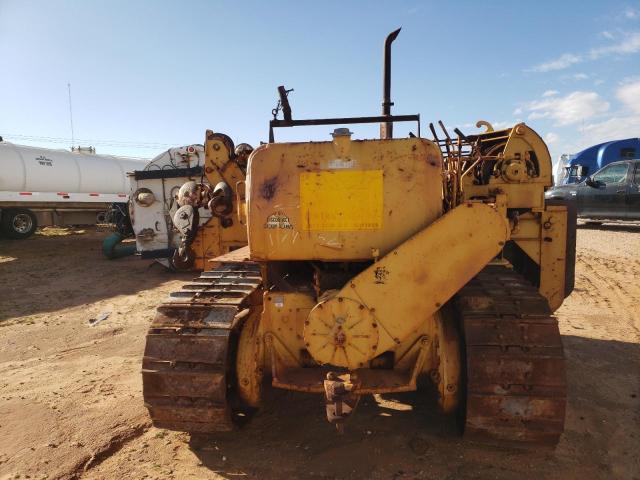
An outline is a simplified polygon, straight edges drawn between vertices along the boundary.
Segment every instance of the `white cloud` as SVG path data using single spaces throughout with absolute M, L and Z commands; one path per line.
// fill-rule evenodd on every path
M 595 92 L 576 91 L 564 96 L 543 97 L 542 99 L 530 102 L 526 105 L 526 109 L 530 112 L 528 119 L 533 120 L 543 118 L 549 118 L 553 120 L 555 124 L 561 126 L 570 125 L 589 120 L 609 110 L 609 103 L 603 99 Z
M 553 132 L 549 132 L 545 135 L 544 139 L 546 143 L 550 145 L 551 144 L 557 143 L 559 139 L 559 136 Z
M 562 55 L 556 59 L 537 65 L 531 68 L 530 71 L 538 72 L 542 73 L 552 71 L 565 69 L 569 67 L 574 64 L 582 62 L 583 58 L 580 56 L 568 53 Z
M 615 44 L 597 48 L 590 50 L 589 55 L 590 58 L 595 60 L 604 56 L 614 54 L 623 55 L 636 53 L 640 51 L 640 32 L 635 32 L 625 36 L 625 38 L 620 42 Z
M 596 60 L 609 55 L 628 55 L 640 52 L 640 32 L 633 32 L 625 34 L 622 40 L 616 43 L 592 49 L 586 54 L 582 54 L 566 53 L 555 59 L 537 65 L 525 71 L 531 71 L 541 73 L 566 69 L 575 64 L 583 63 L 588 60 Z
M 640 123 L 640 115 L 620 115 L 618 116 L 612 116 L 608 119 L 587 124 L 573 132 L 569 132 L 563 133 L 562 138 L 555 143 L 548 143 L 550 150 L 552 150 L 554 158 L 561 153 L 575 153 L 593 145 L 609 141 L 620 139 L 638 137 L 637 126 Z
M 589 78 L 591 77 L 587 74 L 580 72 L 579 73 L 569 74 L 565 74 L 559 77 L 563 82 L 572 81 L 581 81 Z
M 556 90 L 546 90 L 542 95 L 542 97 L 549 97 L 557 95 L 559 92 Z
M 493 126 L 495 130 L 499 130 L 509 128 L 513 126 L 514 124 L 513 122 L 505 121 L 497 121 L 495 122 L 490 122 L 492 126 Z
M 623 104 L 634 112 L 640 114 L 640 80 L 635 81 L 624 84 L 618 88 L 616 92 L 616 96 Z M 638 129 L 638 125 L 636 125 L 636 129 Z
M 611 40 L 615 37 L 614 36 L 611 32 L 607 31 L 603 31 L 599 34 L 602 36 L 607 39 Z
M 640 123 L 640 115 L 632 115 L 630 116 L 615 116 L 601 122 L 588 124 L 582 129 L 583 139 L 580 146 L 584 148 L 588 146 L 607 141 L 635 137 L 639 136 L 637 127 Z
M 513 111 L 513 115 L 516 116 L 524 114 L 522 108 L 518 107 Z
M 636 10 L 630 7 L 625 10 L 624 14 L 625 18 L 633 20 L 640 18 L 640 13 Z

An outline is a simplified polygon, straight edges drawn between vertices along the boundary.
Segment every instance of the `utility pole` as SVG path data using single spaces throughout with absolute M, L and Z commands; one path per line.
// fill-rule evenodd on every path
M 71 86 L 69 82 L 68 85 L 68 93 L 69 111 L 70 117 L 71 137 L 72 143 L 71 150 L 73 151 L 75 147 L 74 129 L 73 122 L 72 106 L 71 91 Z

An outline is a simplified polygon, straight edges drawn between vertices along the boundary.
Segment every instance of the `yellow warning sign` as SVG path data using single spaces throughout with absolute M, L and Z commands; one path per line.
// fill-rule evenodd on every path
M 347 231 L 374 230 L 382 228 L 383 210 L 383 170 L 342 170 L 340 171 L 325 171 L 300 174 L 300 220 L 302 229 L 309 231 L 319 230 L 324 231 Z

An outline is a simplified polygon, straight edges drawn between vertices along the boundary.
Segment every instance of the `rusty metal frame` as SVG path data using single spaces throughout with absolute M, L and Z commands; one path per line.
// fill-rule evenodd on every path
M 414 391 L 417 389 L 417 379 L 427 359 L 432 343 L 426 335 L 418 339 L 410 350 L 412 351 L 419 350 L 416 360 L 411 369 L 407 371 L 387 370 L 357 369 L 352 372 L 359 378 L 357 386 L 352 392 L 358 394 L 391 393 Z M 277 342 L 281 344 L 275 335 L 268 333 L 265 338 L 271 363 L 272 377 L 272 386 L 276 388 L 311 393 L 323 393 L 327 369 L 322 367 L 302 368 L 281 367 L 278 359 L 278 355 L 274 343 Z M 288 373 L 290 377 L 295 377 L 293 381 L 287 381 Z
M 318 119 L 288 120 L 280 120 L 274 119 L 269 122 L 269 143 L 274 143 L 274 128 L 283 128 L 301 126 L 336 125 L 357 124 L 388 123 L 405 122 L 410 122 L 415 121 L 417 124 L 417 136 L 419 139 L 421 135 L 420 124 L 420 114 L 412 115 L 371 116 L 357 117 L 328 118 Z

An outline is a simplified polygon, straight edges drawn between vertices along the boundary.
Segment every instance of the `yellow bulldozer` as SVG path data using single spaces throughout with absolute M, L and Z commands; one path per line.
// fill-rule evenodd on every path
M 197 433 L 232 430 L 239 416 L 260 407 L 263 389 L 269 387 L 319 395 L 324 403 L 328 420 L 341 430 L 363 395 L 415 391 L 423 378 L 434 383 L 442 412 L 463 412 L 465 435 L 514 442 L 555 444 L 563 430 L 566 400 L 565 361 L 557 321 L 552 315 L 572 289 L 575 252 L 575 216 L 567 205 L 545 203 L 544 191 L 552 185 L 551 158 L 543 140 L 524 123 L 496 132 L 487 121 L 483 133 L 467 135 L 456 129 L 451 136 L 442 123 L 440 135 L 431 124 L 432 141 L 421 136 L 419 115 L 390 115 L 391 45 L 399 30 L 388 36 L 385 45 L 384 94 L 382 116 L 293 120 L 286 88 L 280 87 L 280 101 L 270 125 L 270 141 L 254 150 L 249 159 L 246 183 L 234 201 L 238 222 L 247 226 L 248 246 L 213 260 L 200 276 L 159 306 L 147 336 L 143 362 L 143 398 L 156 427 Z M 330 141 L 279 144 L 274 138 L 274 129 L 309 125 L 337 125 Z M 345 124 L 380 123 L 380 139 L 355 140 Z M 417 131 L 406 138 L 393 138 L 393 125 L 398 122 L 417 122 Z M 214 138 L 207 155 L 228 154 L 225 143 Z M 275 118 L 281 108 L 285 118 Z

